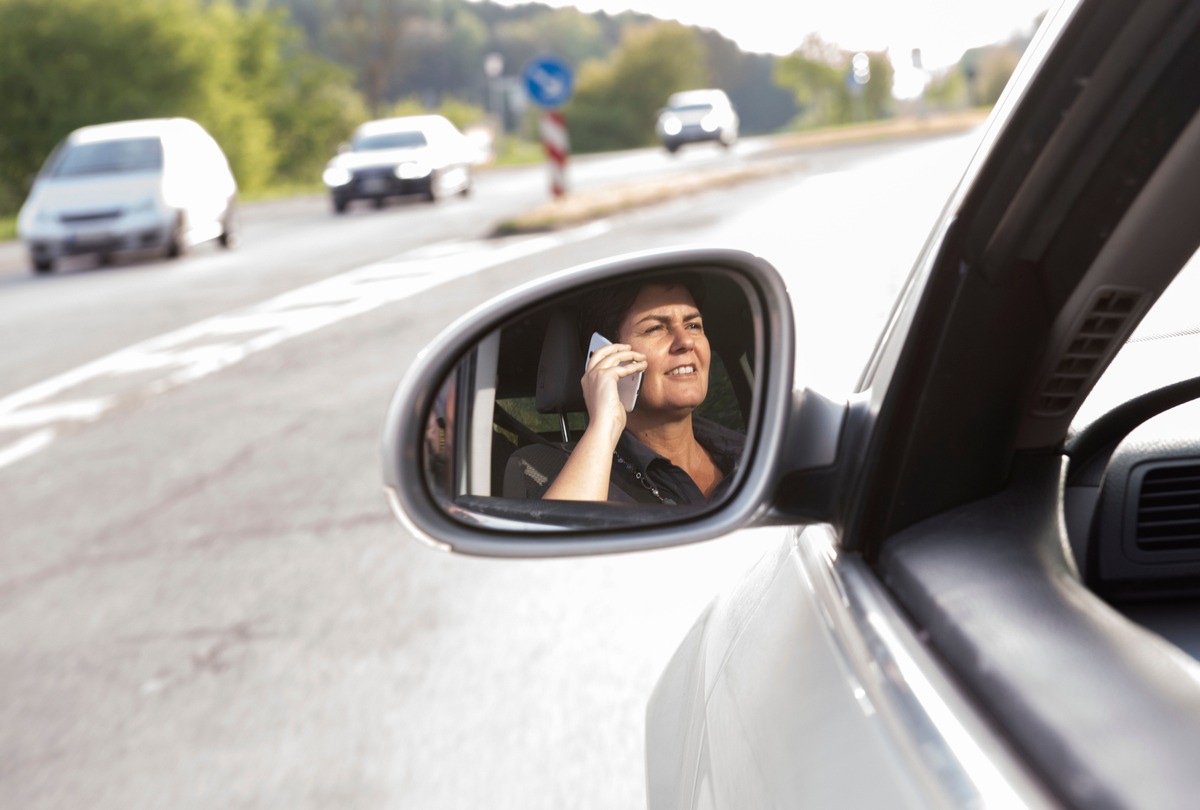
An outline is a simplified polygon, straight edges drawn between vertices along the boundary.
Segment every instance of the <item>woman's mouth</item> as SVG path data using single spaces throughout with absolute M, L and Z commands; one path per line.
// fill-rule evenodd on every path
M 671 370 L 666 376 L 676 376 L 696 373 L 695 372 L 695 367 L 691 365 L 686 365 Z

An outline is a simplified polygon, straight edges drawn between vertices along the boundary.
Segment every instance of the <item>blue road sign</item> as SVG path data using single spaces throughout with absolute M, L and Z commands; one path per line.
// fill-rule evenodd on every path
M 563 61 L 554 57 L 543 56 L 530 60 L 523 68 L 522 79 L 529 96 L 536 105 L 545 109 L 551 109 L 561 106 L 570 99 L 573 89 L 573 74 L 571 68 Z

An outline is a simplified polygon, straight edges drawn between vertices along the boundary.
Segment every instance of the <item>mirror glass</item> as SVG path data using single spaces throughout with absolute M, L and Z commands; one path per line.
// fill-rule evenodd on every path
M 463 521 L 536 531 L 668 521 L 716 506 L 736 488 L 756 410 L 756 387 L 763 350 L 763 320 L 753 293 L 741 277 L 721 268 L 674 267 L 593 284 L 529 308 L 483 338 L 461 357 L 440 387 L 427 416 L 422 461 L 427 486 L 447 513 Z

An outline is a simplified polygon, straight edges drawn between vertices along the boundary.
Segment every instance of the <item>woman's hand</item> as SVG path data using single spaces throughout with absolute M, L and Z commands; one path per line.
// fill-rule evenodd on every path
M 626 412 L 620 400 L 617 383 L 620 379 L 647 370 L 646 356 L 634 350 L 627 344 L 610 344 L 599 349 L 593 353 L 581 381 L 582 390 L 589 416 L 589 429 L 593 426 L 603 431 L 611 440 L 614 446 L 626 424 Z
M 646 369 L 646 357 L 625 344 L 610 344 L 593 353 L 581 381 L 583 393 L 589 416 L 589 424 L 567 461 L 542 498 L 553 500 L 607 501 L 613 452 L 626 423 L 626 413 L 620 400 L 617 384 L 620 379 Z

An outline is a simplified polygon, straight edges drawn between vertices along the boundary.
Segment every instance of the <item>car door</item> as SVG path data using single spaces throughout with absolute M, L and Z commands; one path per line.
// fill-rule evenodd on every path
M 694 514 L 658 512 L 634 524 L 597 509 L 585 523 L 542 506 L 533 520 L 512 512 L 490 524 L 481 506 L 426 489 L 417 444 L 432 392 L 482 330 L 525 309 L 599 281 L 682 262 L 718 264 L 749 288 L 762 346 L 792 348 L 786 293 L 753 258 L 708 252 L 630 259 L 557 277 L 481 308 L 435 345 L 398 391 L 385 440 L 385 477 L 396 514 L 416 533 L 459 551 L 497 556 L 544 556 L 657 548 L 759 527 L 786 533 L 778 551 L 708 609 L 681 645 L 655 691 L 647 713 L 647 782 L 650 807 L 947 806 L 1190 807 L 1200 789 L 1193 753 L 1200 742 L 1200 672 L 1194 659 L 1121 612 L 1090 587 L 1073 552 L 1063 516 L 1070 425 L 1083 400 L 1148 308 L 1200 245 L 1200 82 L 1200 1 L 1077 0 L 1051 12 L 990 122 L 983 144 L 926 243 L 854 396 L 840 402 L 792 385 L 789 363 L 766 351 L 747 440 L 747 462 L 731 498 Z

